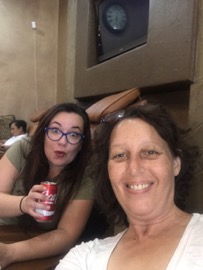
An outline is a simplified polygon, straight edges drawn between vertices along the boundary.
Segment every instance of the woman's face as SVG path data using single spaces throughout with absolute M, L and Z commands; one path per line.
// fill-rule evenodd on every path
M 73 161 L 80 150 L 81 148 L 82 140 L 80 143 L 73 145 L 67 142 L 66 137 L 67 136 L 63 136 L 59 141 L 51 141 L 45 133 L 45 139 L 44 148 L 45 154 L 48 160 L 50 165 L 50 169 L 56 173 L 59 173 L 65 166 Z M 75 132 L 83 134 L 83 130 L 84 126 L 83 124 L 83 120 L 81 116 L 75 113 L 59 112 L 61 113 L 56 114 L 51 121 L 48 127 L 49 128 L 54 128 L 59 130 L 65 133 L 70 132 Z
M 110 142 L 108 166 L 109 177 L 114 191 L 117 198 L 130 220 L 137 219 L 135 220 L 151 219 L 163 216 L 174 206 L 174 177 L 180 172 L 180 159 L 173 157 L 166 142 L 161 138 L 153 127 L 139 119 L 127 119 L 119 123 L 115 128 L 112 133 Z

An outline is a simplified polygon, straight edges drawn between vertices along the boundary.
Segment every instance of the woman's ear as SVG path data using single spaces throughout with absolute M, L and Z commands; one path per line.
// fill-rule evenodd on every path
M 175 159 L 174 157 L 174 175 L 176 176 L 180 173 L 181 167 L 181 161 L 180 157 L 176 157 Z

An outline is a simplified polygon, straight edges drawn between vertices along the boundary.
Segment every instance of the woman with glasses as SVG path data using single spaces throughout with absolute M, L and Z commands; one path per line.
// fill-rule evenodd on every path
M 74 247 L 64 258 L 55 269 L 60 270 L 96 270 L 119 270 L 123 269 L 130 270 L 144 270 L 148 269 L 159 270 L 203 270 L 203 214 L 190 214 L 186 212 L 185 200 L 190 188 L 196 162 L 199 156 L 199 150 L 188 143 L 187 132 L 178 128 L 169 114 L 162 105 L 154 104 L 145 104 L 130 108 L 122 114 L 114 113 L 109 117 L 105 117 L 95 138 L 96 150 L 95 166 L 96 192 L 95 196 L 103 210 L 113 223 L 127 226 L 124 230 L 116 235 L 102 240 L 97 239 Z
M 4 244 L 0 244 L 0 263 L 1 269 L 14 262 L 46 257 L 62 253 L 74 245 L 83 231 L 91 211 L 93 203 L 93 197 L 92 184 L 89 177 L 84 176 L 85 169 L 90 156 L 91 148 L 91 144 L 89 120 L 85 111 L 75 104 L 71 103 L 64 103 L 55 105 L 42 114 L 39 119 L 38 126 L 32 138 L 22 140 L 14 144 L 6 153 L 0 162 L 0 224 L 15 224 L 19 223 L 25 230 L 30 231 L 37 229 L 43 230 L 44 233 L 28 240 L 14 243 L 8 245 Z M 57 185 L 58 189 L 56 204 L 56 208 L 53 220 L 49 222 L 38 222 L 43 217 L 42 212 L 51 210 L 49 205 L 43 203 L 47 198 L 45 194 L 46 188 L 40 184 L 43 180 L 53 182 Z

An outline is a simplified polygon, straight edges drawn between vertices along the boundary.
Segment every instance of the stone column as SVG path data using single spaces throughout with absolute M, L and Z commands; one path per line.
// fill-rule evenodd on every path
M 188 201 L 189 208 L 194 212 L 203 212 L 203 0 L 199 0 L 199 12 L 198 17 L 197 47 L 196 56 L 195 73 L 195 77 L 194 82 L 191 86 L 190 92 L 189 115 L 189 124 L 193 129 L 192 133 L 194 138 L 195 143 L 200 147 L 202 154 L 201 158 L 198 161 L 198 167 L 195 176 L 193 185 L 191 191 L 190 197 Z

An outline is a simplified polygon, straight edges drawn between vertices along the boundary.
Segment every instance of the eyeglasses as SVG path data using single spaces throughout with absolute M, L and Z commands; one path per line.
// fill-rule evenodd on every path
M 124 115 L 126 111 L 127 110 L 118 110 L 120 111 L 116 111 L 106 115 L 106 116 L 100 119 L 100 123 L 104 123 L 117 121 L 124 117 Z M 131 105 L 131 106 L 128 107 L 131 108 L 135 108 L 141 105 L 141 106 L 146 104 L 149 102 L 145 99 L 141 100 L 140 98 L 140 101 L 136 102 L 136 103 Z
M 65 133 L 59 129 L 57 128 L 52 128 L 46 127 L 45 130 L 45 132 L 48 138 L 53 141 L 59 141 L 64 135 L 66 138 L 67 142 L 73 145 L 80 143 L 85 137 L 83 134 L 76 132 L 69 132 Z
M 125 112 L 125 110 L 119 110 L 121 111 L 116 111 L 109 114 L 102 118 L 101 117 L 100 123 L 104 123 L 109 122 L 116 121 L 120 119 L 124 116 Z

